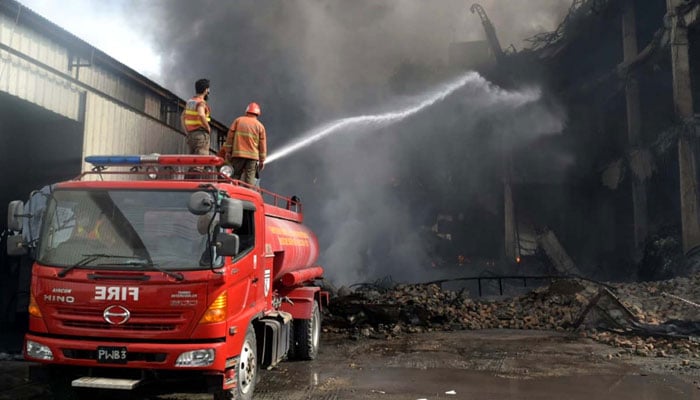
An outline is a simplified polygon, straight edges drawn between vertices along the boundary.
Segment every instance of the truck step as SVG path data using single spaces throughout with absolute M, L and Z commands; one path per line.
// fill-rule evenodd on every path
M 132 390 L 141 384 L 142 380 L 123 379 L 92 377 L 82 377 L 72 381 L 72 386 L 75 387 L 92 388 L 103 389 Z

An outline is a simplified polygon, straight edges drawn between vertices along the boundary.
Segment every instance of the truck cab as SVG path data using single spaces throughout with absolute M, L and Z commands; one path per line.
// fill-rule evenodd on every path
M 79 395 L 84 388 L 131 390 L 145 384 L 171 379 L 198 378 L 217 399 L 251 399 L 260 367 L 271 367 L 292 355 L 307 360 L 317 355 L 320 330 L 320 311 L 329 296 L 313 283 L 324 273 L 316 263 L 319 249 L 315 235 L 304 225 L 300 202 L 231 179 L 216 169 L 224 162 L 217 156 L 99 156 L 86 158 L 95 168 L 72 180 L 56 184 L 46 203 L 33 265 L 29 305 L 29 326 L 24 345 L 25 358 L 42 364 L 56 390 Z M 20 227 L 23 214 L 21 201 L 10 203 L 7 226 Z M 27 245 L 13 240 L 7 251 L 16 253 L 25 250 Z M 200 167 L 194 172 L 187 172 L 190 166 Z

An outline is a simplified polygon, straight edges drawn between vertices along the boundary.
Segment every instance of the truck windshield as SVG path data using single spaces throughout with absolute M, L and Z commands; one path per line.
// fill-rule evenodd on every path
M 192 192 L 154 190 L 146 191 L 124 190 L 56 190 L 48 202 L 36 261 L 47 265 L 67 267 L 83 267 L 113 269 L 143 269 L 188 270 L 209 268 L 211 256 L 208 245 L 208 232 L 213 224 L 211 215 L 198 216 L 188 212 L 187 205 Z M 221 266 L 221 258 L 214 254 L 214 265 Z M 97 253 L 101 257 L 90 257 Z

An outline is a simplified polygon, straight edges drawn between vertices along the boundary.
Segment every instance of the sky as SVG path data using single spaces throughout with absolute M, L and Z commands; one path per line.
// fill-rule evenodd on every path
M 544 135 L 557 134 L 565 123 L 566 114 L 543 94 L 523 103 L 511 101 L 531 93 L 540 93 L 537 81 L 510 86 L 507 90 L 447 63 L 450 43 L 484 39 L 483 26 L 463 0 L 244 0 L 229 1 L 139 0 L 24 0 L 25 5 L 184 98 L 193 95 L 193 81 L 203 77 L 211 79 L 210 103 L 215 118 L 227 125 L 241 114 L 250 100 L 260 103 L 271 154 L 333 122 L 364 115 L 363 121 L 375 121 L 377 115 L 394 114 L 435 96 L 448 83 L 462 78 L 466 83 L 447 97 L 422 110 L 386 124 L 357 123 L 269 165 L 262 173 L 262 187 L 286 195 L 299 195 L 304 203 L 305 222 L 318 235 L 321 249 L 320 263 L 327 269 L 327 277 L 343 285 L 389 276 L 415 282 L 436 277 L 433 267 L 440 245 L 429 231 L 440 215 L 450 215 L 463 232 L 459 245 L 466 251 L 485 252 L 501 234 L 500 176 L 503 147 L 515 148 Z M 481 0 L 498 33 L 502 46 L 522 48 L 526 37 L 556 28 L 569 8 L 572 0 Z

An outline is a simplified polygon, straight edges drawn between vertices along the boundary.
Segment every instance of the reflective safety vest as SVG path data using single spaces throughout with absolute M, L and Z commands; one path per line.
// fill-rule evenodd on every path
M 87 238 L 95 240 L 97 239 L 101 239 L 101 227 L 105 221 L 101 218 L 96 221 L 94 228 L 91 231 L 86 234 Z
M 236 119 L 231 126 L 228 133 L 225 147 L 231 147 L 231 157 L 238 158 L 243 158 L 264 161 L 267 155 L 266 138 L 266 133 L 265 128 L 262 123 L 255 118 L 250 116 L 243 116 Z
M 97 220 L 92 228 L 88 230 L 88 227 L 81 226 L 77 226 L 76 231 L 77 237 L 84 238 L 92 240 L 101 240 L 105 239 L 103 231 L 103 226 L 105 221 L 103 216 Z
M 211 112 L 210 108 L 204 99 L 200 96 L 195 96 L 186 103 L 184 120 L 185 124 L 185 127 L 188 132 L 191 132 L 199 129 L 206 130 L 200 119 L 197 109 L 199 105 L 203 103 L 205 107 L 205 113 L 207 122 L 211 122 L 210 112 Z

